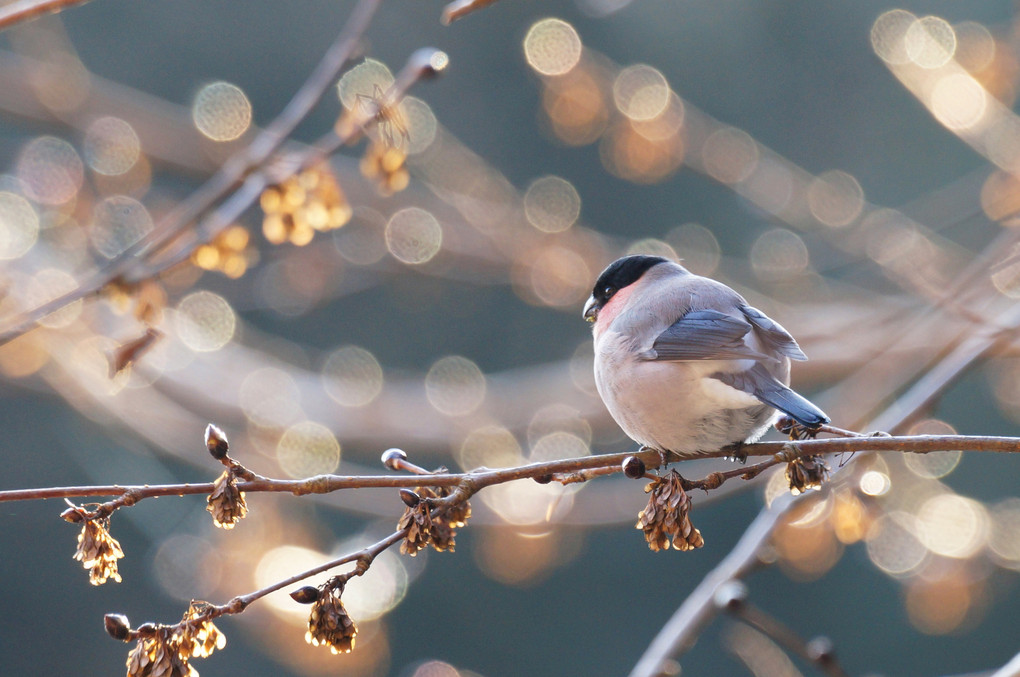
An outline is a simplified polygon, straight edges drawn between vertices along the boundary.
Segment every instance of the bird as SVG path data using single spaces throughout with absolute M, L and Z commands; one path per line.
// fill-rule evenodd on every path
M 782 412 L 811 431 L 830 421 L 826 413 L 788 387 L 791 361 L 808 359 L 793 337 L 779 324 L 749 304 L 739 293 L 722 283 L 690 272 L 678 263 L 659 256 L 633 255 L 614 260 L 598 277 L 583 310 L 583 318 L 593 324 L 595 382 L 597 390 L 614 420 L 630 438 L 643 446 L 686 459 L 757 441 Z

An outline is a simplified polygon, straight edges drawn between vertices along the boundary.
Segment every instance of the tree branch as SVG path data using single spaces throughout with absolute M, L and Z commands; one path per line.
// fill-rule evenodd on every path
M 0 31 L 16 24 L 33 19 L 46 14 L 57 13 L 66 8 L 87 3 L 90 0 L 18 0 L 0 8 Z

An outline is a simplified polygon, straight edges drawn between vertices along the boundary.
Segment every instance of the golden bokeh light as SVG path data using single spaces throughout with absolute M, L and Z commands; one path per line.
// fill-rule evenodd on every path
M 794 186 L 793 178 L 790 170 L 779 161 L 766 158 L 761 158 L 755 165 L 751 173 L 743 183 L 744 189 L 742 194 L 763 210 L 775 215 L 781 215 L 789 206 L 793 196 Z
M 438 254 L 442 246 L 443 232 L 441 226 L 431 212 L 417 207 L 408 207 L 393 214 L 387 223 L 385 229 L 385 240 L 388 251 L 401 262 L 412 265 L 427 263 Z
M 894 9 L 885 12 L 878 17 L 871 28 L 870 37 L 873 49 L 878 56 L 889 65 L 904 65 L 910 62 L 911 58 L 908 53 L 905 38 L 907 33 L 918 21 L 916 16 L 906 10 Z
M 0 260 L 10 260 L 20 258 L 30 251 L 38 239 L 40 224 L 39 216 L 28 200 L 14 193 L 6 191 L 0 191 Z
M 665 77 L 660 71 L 649 65 L 639 64 L 622 69 L 613 82 L 613 101 L 621 114 L 634 121 L 646 121 L 655 119 L 666 111 L 671 99 L 672 92 Z
M 428 401 L 438 411 L 449 416 L 460 416 L 468 414 L 477 409 L 483 402 L 487 389 L 485 376 L 477 365 L 469 359 L 459 356 L 447 356 L 434 363 L 429 370 L 425 378 L 425 388 Z
M 192 119 L 197 129 L 205 136 L 213 141 L 224 142 L 239 138 L 248 130 L 252 121 L 252 109 L 251 104 L 244 92 L 238 86 L 222 81 L 218 81 L 206 85 L 199 90 L 192 104 Z
M 972 557 L 986 544 L 989 524 L 987 512 L 981 503 L 968 498 L 953 494 L 941 494 L 927 499 L 921 506 L 917 515 L 919 530 L 918 535 L 922 543 L 932 552 L 947 557 L 963 559 Z
M 909 60 L 922 68 L 929 69 L 935 69 L 945 65 L 953 58 L 957 45 L 956 34 L 952 26 L 942 18 L 934 16 L 926 16 L 912 22 L 903 36 L 905 52 Z
M 456 451 L 457 460 L 463 470 L 468 471 L 483 467 L 492 468 L 501 468 L 519 465 L 523 462 L 523 455 L 522 450 L 514 434 L 507 429 L 500 426 L 488 425 L 476 429 L 470 432 Z
M 529 422 L 527 429 L 527 438 L 533 450 L 538 441 L 547 435 L 558 432 L 566 432 L 580 439 L 586 447 L 592 442 L 592 428 L 588 421 L 580 416 L 580 412 L 575 408 L 565 404 L 550 404 L 536 411 Z M 583 451 L 579 455 L 588 455 L 589 451 Z
M 89 236 L 93 246 L 100 254 L 109 259 L 116 258 L 154 229 L 153 219 L 144 205 L 131 197 L 116 195 L 107 198 L 98 203 L 93 210 L 92 219 L 89 231 Z
M 891 487 L 891 481 L 889 475 L 882 471 L 873 469 L 865 472 L 861 475 L 859 482 L 860 490 L 865 494 L 871 496 L 881 496 L 887 493 Z
M 246 417 L 257 426 L 278 428 L 291 424 L 301 416 L 300 391 L 293 379 L 286 371 L 272 367 L 264 367 L 249 373 L 241 383 L 238 394 L 238 401 Z
M 46 345 L 33 337 L 22 336 L 0 347 L 0 371 L 10 379 L 24 378 L 35 373 L 49 361 L 50 355 Z
M 662 181 L 671 175 L 679 168 L 683 161 L 685 150 L 683 139 L 678 135 L 665 141 L 657 141 L 649 139 L 647 134 L 640 134 L 634 123 L 624 120 L 612 126 L 603 137 L 599 146 L 600 158 L 605 168 L 615 176 L 636 183 L 656 183 Z
M 922 632 L 933 635 L 942 635 L 951 633 L 963 623 L 972 607 L 973 599 L 971 587 L 963 577 L 950 575 L 946 577 L 933 580 L 920 579 L 911 581 L 906 590 L 905 606 L 911 623 Z
M 511 528 L 489 528 L 481 532 L 478 545 L 473 552 L 481 570 L 488 577 L 505 585 L 527 586 L 536 585 L 546 578 L 563 558 L 562 548 L 567 534 L 548 531 L 534 534 Z
M 751 249 L 750 260 L 753 271 L 761 280 L 773 282 L 786 279 L 804 272 L 809 264 L 809 253 L 806 245 L 799 235 L 787 229 L 778 228 L 767 231 L 758 237 Z
M 968 130 L 974 128 L 983 120 L 988 107 L 988 94 L 982 85 L 970 75 L 965 73 L 952 73 L 944 76 L 938 80 L 931 92 L 929 105 L 932 113 L 938 121 L 951 130 Z
M 947 450 L 918 454 L 907 453 L 903 455 L 903 462 L 909 470 L 920 477 L 928 479 L 940 478 L 949 474 L 957 467 L 962 457 L 962 451 L 956 450 Z M 928 419 L 912 426 L 908 434 L 913 435 L 953 435 L 957 434 L 955 429 L 946 422 L 935 419 Z
M 298 479 L 334 472 L 340 464 L 341 447 L 330 429 L 323 425 L 312 421 L 302 421 L 289 427 L 280 438 L 276 450 L 276 458 L 283 472 L 292 478 Z
M 980 200 L 982 209 L 989 219 L 995 221 L 1001 221 L 1020 213 L 1020 181 L 1010 173 L 1001 171 L 991 172 L 982 185 Z
M 576 485 L 564 486 L 557 483 L 541 484 L 529 479 L 509 482 L 493 486 L 481 495 L 482 501 L 507 523 L 520 526 L 540 524 L 553 521 L 556 516 L 566 514 L 572 508 L 574 492 L 578 489 Z
M 545 435 L 539 438 L 532 447 L 529 456 L 531 462 L 543 462 L 582 457 L 591 455 L 591 451 L 587 442 L 577 435 L 570 432 L 556 431 Z
M 32 140 L 24 147 L 19 155 L 16 166 L 16 173 L 28 198 L 45 205 L 61 205 L 75 198 L 82 185 L 84 178 L 84 166 L 77 152 L 67 141 L 50 136 L 43 136 Z
M 715 179 L 725 184 L 730 185 L 743 181 L 754 171 L 759 159 L 759 150 L 757 142 L 746 132 L 737 128 L 724 127 L 713 132 L 706 138 L 702 146 L 701 157 L 706 172 Z
M 546 176 L 531 182 L 524 195 L 524 204 L 525 214 L 530 224 L 540 231 L 554 233 L 565 231 L 576 222 L 580 214 L 581 200 L 577 191 L 571 183 L 557 176 Z
M 83 147 L 83 154 L 86 162 L 91 169 L 99 174 L 107 176 L 118 176 L 126 173 L 134 166 L 140 157 L 141 149 L 140 141 L 133 127 L 127 122 L 119 118 L 109 116 L 98 119 L 91 123 L 86 131 Z
M 182 299 L 177 307 L 176 322 L 177 335 L 183 343 L 196 352 L 212 352 L 223 348 L 234 336 L 237 321 L 233 310 L 225 298 L 205 290 L 190 294 Z
M 295 572 L 308 570 L 324 563 L 329 558 L 325 554 L 310 548 L 294 545 L 282 545 L 266 550 L 261 556 L 254 568 L 253 575 L 253 584 L 261 589 L 293 576 Z M 308 623 L 308 606 L 296 604 L 285 590 L 264 597 L 265 604 L 276 614 L 302 624 Z M 307 578 L 301 582 L 305 585 L 321 586 L 331 575 L 330 571 Z
M 567 74 L 544 82 L 542 92 L 542 106 L 555 136 L 564 143 L 573 146 L 585 145 L 596 141 L 606 129 L 609 119 L 609 112 L 604 91 L 606 87 L 604 75 L 598 67 L 584 60 Z
M 878 517 L 869 530 L 865 538 L 868 555 L 874 565 L 888 574 L 896 576 L 913 573 L 922 565 L 928 556 L 928 550 L 918 537 L 920 527 L 917 520 L 913 515 L 900 511 L 892 511 Z
M 361 407 L 370 403 L 381 393 L 384 382 L 382 367 L 373 354 L 367 350 L 356 346 L 343 346 L 331 352 L 322 370 L 322 381 L 327 394 L 339 404 L 349 407 Z
M 702 225 L 695 223 L 685 223 L 670 230 L 666 235 L 666 239 L 678 256 L 683 265 L 692 272 L 699 275 L 709 276 L 716 271 L 721 259 L 721 246 L 712 231 Z
M 572 249 L 558 246 L 551 246 L 540 249 L 532 261 L 529 281 L 531 290 L 541 303 L 551 306 L 569 306 L 582 302 L 589 292 L 592 276 L 591 272 L 583 257 Z
M 848 173 L 837 170 L 833 170 L 821 174 L 809 183 L 807 198 L 809 208 L 813 216 L 824 225 L 832 227 L 842 227 L 854 222 L 860 215 L 864 206 L 864 196 L 862 188 L 856 179 Z
M 561 76 L 571 71 L 581 59 L 582 45 L 578 32 L 568 23 L 558 18 L 545 18 L 532 25 L 524 38 L 523 45 L 526 62 L 539 74 L 547 76 Z

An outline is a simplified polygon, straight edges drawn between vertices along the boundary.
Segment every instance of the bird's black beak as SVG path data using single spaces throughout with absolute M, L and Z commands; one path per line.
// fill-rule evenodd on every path
M 599 309 L 595 298 L 592 295 L 587 301 L 584 307 L 582 317 L 590 323 L 594 323 L 597 319 Z

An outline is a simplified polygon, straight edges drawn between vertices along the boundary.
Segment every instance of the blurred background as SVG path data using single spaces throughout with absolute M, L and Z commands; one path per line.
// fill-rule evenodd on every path
M 0 488 L 212 481 L 220 471 L 201 441 L 210 420 L 228 432 L 232 454 L 253 471 L 275 477 L 381 473 L 380 452 L 397 446 L 426 468 L 496 467 L 633 448 L 604 412 L 591 376 L 590 334 L 579 312 L 601 267 L 626 251 L 667 255 L 735 287 L 797 337 L 812 361 L 795 366 L 794 383 L 846 428 L 1015 435 L 1020 417 L 1020 369 L 1014 341 L 1020 283 L 1020 121 L 1013 111 L 1020 75 L 1016 6 L 1003 1 L 814 3 L 656 2 L 649 0 L 504 0 L 443 27 L 440 2 L 382 3 L 364 41 L 364 53 L 297 128 L 277 163 L 282 165 L 386 88 L 414 50 L 433 45 L 450 57 L 442 78 L 421 83 L 371 137 L 269 191 L 204 247 L 190 241 L 190 227 L 164 253 L 188 259 L 155 277 L 140 262 L 133 281 L 46 317 L 42 327 L 0 347 L 4 469 Z M 0 34 L 0 330 L 119 257 L 282 110 L 344 25 L 353 2 L 227 3 L 96 1 Z M 705 548 L 689 553 L 649 551 L 633 524 L 646 500 L 642 483 L 615 477 L 564 488 L 521 481 L 481 492 L 454 553 L 386 554 L 347 587 L 343 601 L 361 629 L 354 654 L 337 656 L 303 641 L 308 610 L 280 592 L 219 623 L 228 647 L 194 666 L 205 675 L 625 675 L 675 608 L 728 551 L 760 507 L 786 489 L 781 471 L 731 491 L 692 495 Z M 946 453 L 861 457 L 821 499 L 809 501 L 778 530 L 764 567 L 749 578 L 750 599 L 806 637 L 828 635 L 849 674 L 948 675 L 995 669 L 1019 650 L 1020 501 L 1015 457 Z M 3 503 L 0 655 L 6 674 L 119 674 L 128 649 L 105 636 L 101 615 L 119 611 L 134 622 L 178 620 L 192 598 L 223 602 L 390 534 L 403 508 L 393 490 L 357 490 L 317 498 L 249 494 L 250 515 L 230 532 L 214 528 L 201 497 L 151 499 L 113 515 L 111 531 L 125 549 L 121 582 L 93 588 L 73 555 L 77 530 L 59 520 L 61 501 Z M 721 618 L 680 661 L 686 675 L 811 673 L 759 633 Z M 694 479 L 727 463 L 686 463 L 680 471 Z

